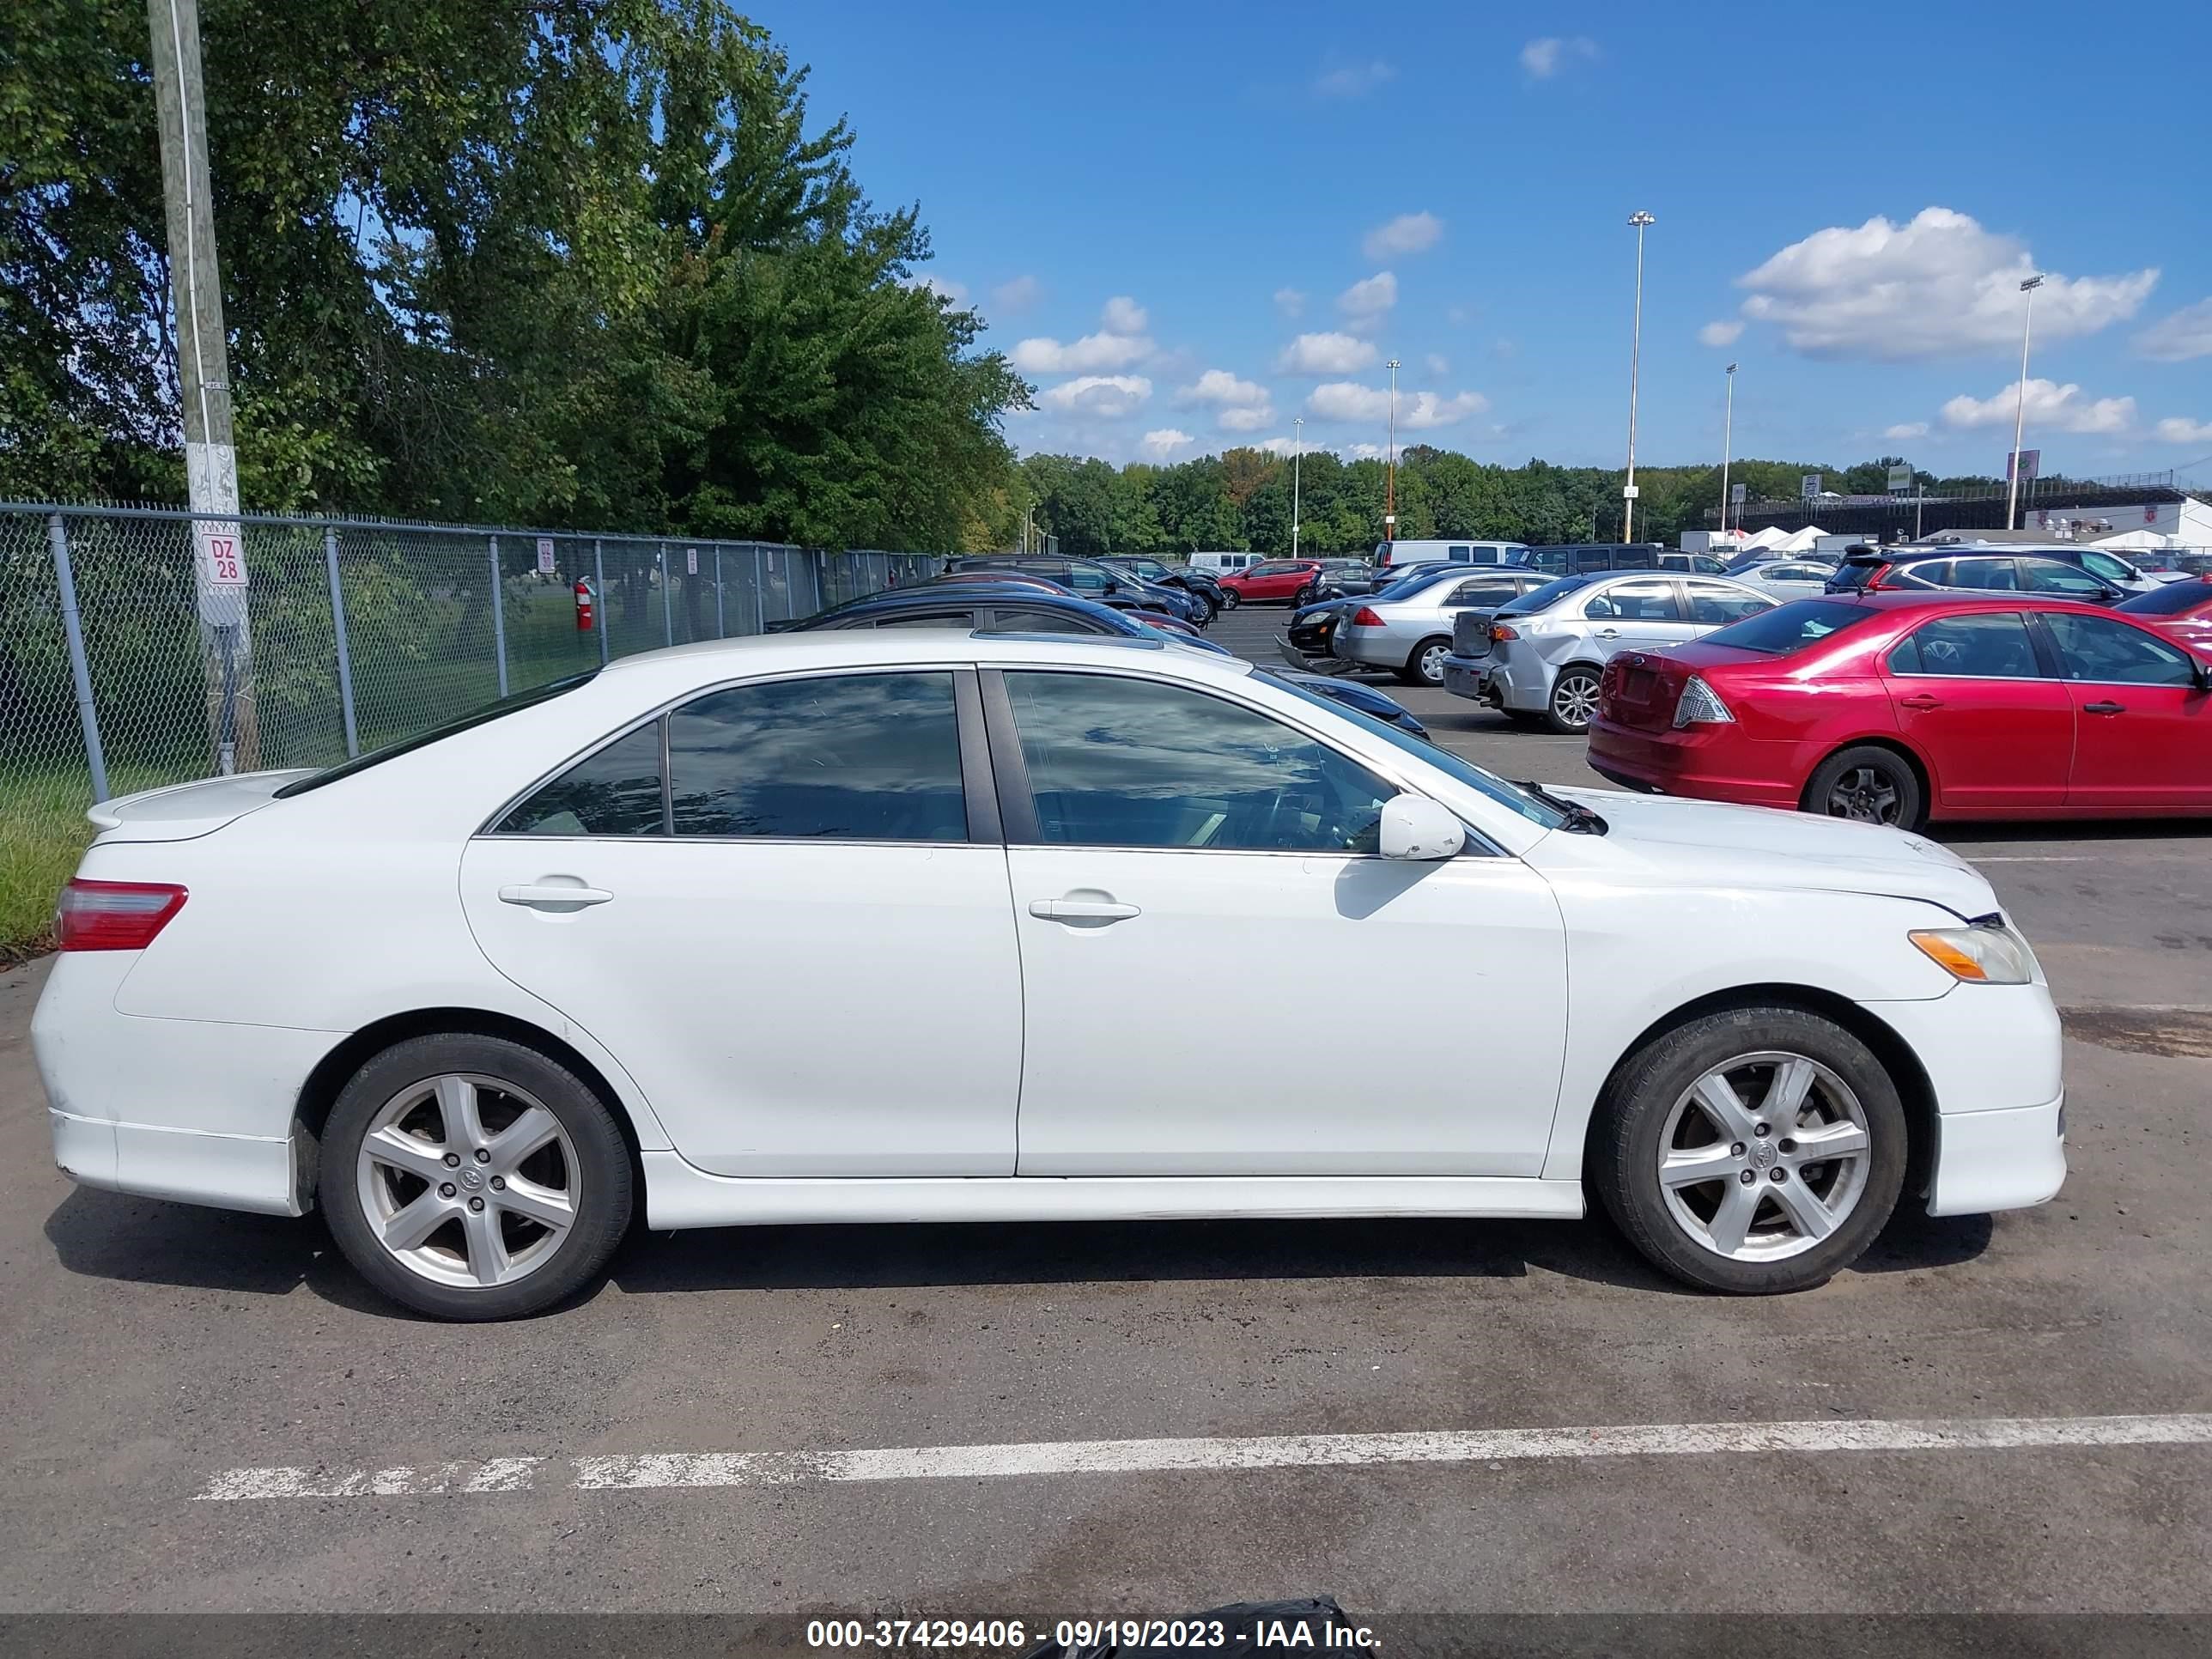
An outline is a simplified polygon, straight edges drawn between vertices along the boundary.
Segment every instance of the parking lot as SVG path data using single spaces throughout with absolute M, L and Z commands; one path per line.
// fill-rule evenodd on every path
M 2197 824 L 1977 827 L 1942 837 L 1984 868 L 2041 956 L 2068 1021 L 2069 1184 L 2050 1206 L 1991 1219 L 1901 1216 L 1863 1263 L 1814 1293 L 1756 1302 L 1689 1295 L 1645 1267 L 1601 1222 L 1282 1222 L 773 1229 L 634 1237 L 607 1287 L 579 1307 L 514 1326 L 444 1326 L 407 1318 L 374 1299 L 335 1256 L 319 1224 L 220 1213 L 77 1189 L 53 1170 L 27 1030 L 41 967 L 0 973 L 0 1300 L 11 1410 L 0 1431 L 0 1607 L 10 1610 L 575 1611 L 1023 1617 L 1182 1612 L 1237 1600 L 1331 1592 L 1360 1616 L 1488 1613 L 2191 1613 L 2212 1608 L 2212 1222 L 2202 1162 L 2212 1074 L 2212 847 Z M 1315 960 L 1253 986 L 1130 988 L 1158 1015 L 1310 1053 L 1312 1087 L 1345 1099 L 1389 1086 L 1392 990 L 1407 963 Z M 1578 740 L 1526 731 L 1442 692 L 1389 688 L 1450 748 L 1508 777 L 1594 786 Z M 1286 613 L 1252 607 L 1224 617 L 1213 636 L 1264 662 Z M 1468 1066 L 1480 1067 L 1483 1011 L 1468 1007 Z

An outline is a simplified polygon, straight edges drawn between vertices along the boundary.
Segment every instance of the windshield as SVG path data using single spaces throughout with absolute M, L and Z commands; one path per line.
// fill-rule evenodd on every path
M 1724 646 L 1778 656 L 1788 655 L 1863 623 L 1882 613 L 1863 605 L 1832 600 L 1806 599 L 1779 605 L 1705 635 L 1702 643 Z
M 496 700 L 457 719 L 283 786 L 274 793 L 276 799 L 294 797 L 355 775 L 396 757 L 576 690 L 596 678 L 599 671 L 595 669 Z
M 1547 829 L 1557 829 L 1567 822 L 1567 816 L 1523 790 L 1441 747 L 1370 715 L 1345 702 L 1316 693 L 1262 669 L 1253 675 L 1340 718 L 1351 720 L 1401 750 L 1447 774 L 1498 804 Z

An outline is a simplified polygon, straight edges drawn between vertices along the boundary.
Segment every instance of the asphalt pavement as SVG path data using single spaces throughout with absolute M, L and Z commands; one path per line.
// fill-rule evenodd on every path
M 0 972 L 0 1295 L 9 1410 L 0 1425 L 0 1610 L 921 1614 L 972 1619 L 1159 1613 L 1327 1589 L 1360 1614 L 1715 1613 L 1753 1646 L 1762 1618 L 1880 1613 L 2181 1613 L 2212 1611 L 2212 1217 L 2202 1160 L 2212 1073 L 2212 825 L 1981 827 L 1943 837 L 1984 868 L 2039 949 L 2067 1016 L 2071 1178 L 2053 1205 L 1992 1219 L 1900 1217 L 1863 1264 L 1811 1294 L 1752 1302 L 1691 1295 L 1650 1273 L 1601 1223 L 1340 1222 L 792 1228 L 635 1237 L 603 1291 L 556 1315 L 506 1327 L 448 1327 L 407 1318 L 373 1297 L 336 1259 L 319 1222 L 237 1216 L 76 1189 L 52 1170 L 27 1028 L 42 964 Z M 1250 988 L 1132 989 L 1167 1018 L 1218 1018 L 1225 1065 L 1242 1040 L 1309 1045 L 1316 1088 L 1347 1093 L 1388 1079 L 1394 963 L 1315 961 Z M 1593 785 L 1577 742 L 1522 731 L 1439 691 L 1399 691 L 1444 744 L 1504 775 Z M 1216 637 L 1265 659 L 1284 614 L 1251 608 L 1223 618 Z M 1480 1066 L 1480 1009 L 1469 1008 L 1469 1066 Z

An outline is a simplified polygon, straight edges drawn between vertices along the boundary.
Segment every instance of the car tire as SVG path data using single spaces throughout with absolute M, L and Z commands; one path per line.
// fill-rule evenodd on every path
M 1443 665 L 1452 648 L 1449 636 L 1438 635 L 1422 641 L 1409 655 L 1405 665 L 1398 672 L 1397 678 L 1404 684 L 1415 686 L 1441 687 L 1443 683 Z
M 605 1101 L 573 1071 L 538 1050 L 503 1038 L 446 1033 L 403 1041 L 367 1061 L 342 1090 L 322 1130 L 319 1193 L 329 1230 L 340 1249 L 370 1285 L 410 1310 L 449 1321 L 490 1321 L 526 1316 L 557 1304 L 597 1279 L 629 1227 L 633 1208 L 634 1170 L 625 1139 Z
M 1857 1260 L 1887 1222 L 1902 1190 L 1910 1152 L 1905 1111 L 1893 1078 L 1864 1042 L 1835 1021 L 1801 1008 L 1774 1006 L 1731 1009 L 1692 1019 L 1649 1041 L 1617 1069 L 1592 1120 L 1587 1172 L 1605 1209 L 1630 1243 L 1662 1272 L 1698 1288 L 1735 1294 L 1772 1294 L 1813 1288 Z M 1854 1132 L 1860 1146 L 1832 1160 L 1814 1160 L 1805 1150 L 1815 1132 L 1844 1147 Z M 1784 1077 L 1808 1079 L 1799 1111 L 1775 1105 L 1791 1093 Z M 1718 1127 L 1730 1099 L 1747 1118 L 1723 1134 Z M 1719 1112 L 1706 1103 L 1714 1077 L 1729 1085 Z M 1676 1170 L 1662 1174 L 1671 1153 Z
M 1587 664 L 1571 664 L 1555 674 L 1543 716 L 1551 731 L 1565 735 L 1585 735 L 1595 713 L 1601 671 Z
M 1241 603 L 1240 596 L 1235 589 L 1224 588 L 1222 594 L 1221 605 L 1224 610 L 1235 610 Z
M 1860 745 L 1838 751 L 1816 769 L 1801 799 L 1801 810 L 1815 814 L 1891 824 L 1908 831 L 1920 830 L 1926 817 L 1927 800 L 1918 775 L 1909 762 L 1897 751 L 1880 745 Z
M 1194 592 L 1192 597 L 1194 608 L 1192 619 L 1194 625 L 1202 629 L 1210 625 L 1217 615 L 1216 608 L 1206 596 Z

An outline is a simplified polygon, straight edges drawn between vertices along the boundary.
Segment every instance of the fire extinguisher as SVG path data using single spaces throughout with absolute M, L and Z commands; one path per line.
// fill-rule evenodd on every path
M 574 589 L 576 614 L 576 626 L 579 631 L 590 632 L 593 626 L 593 610 L 594 598 L 591 583 L 588 578 L 579 578 L 574 584 Z

